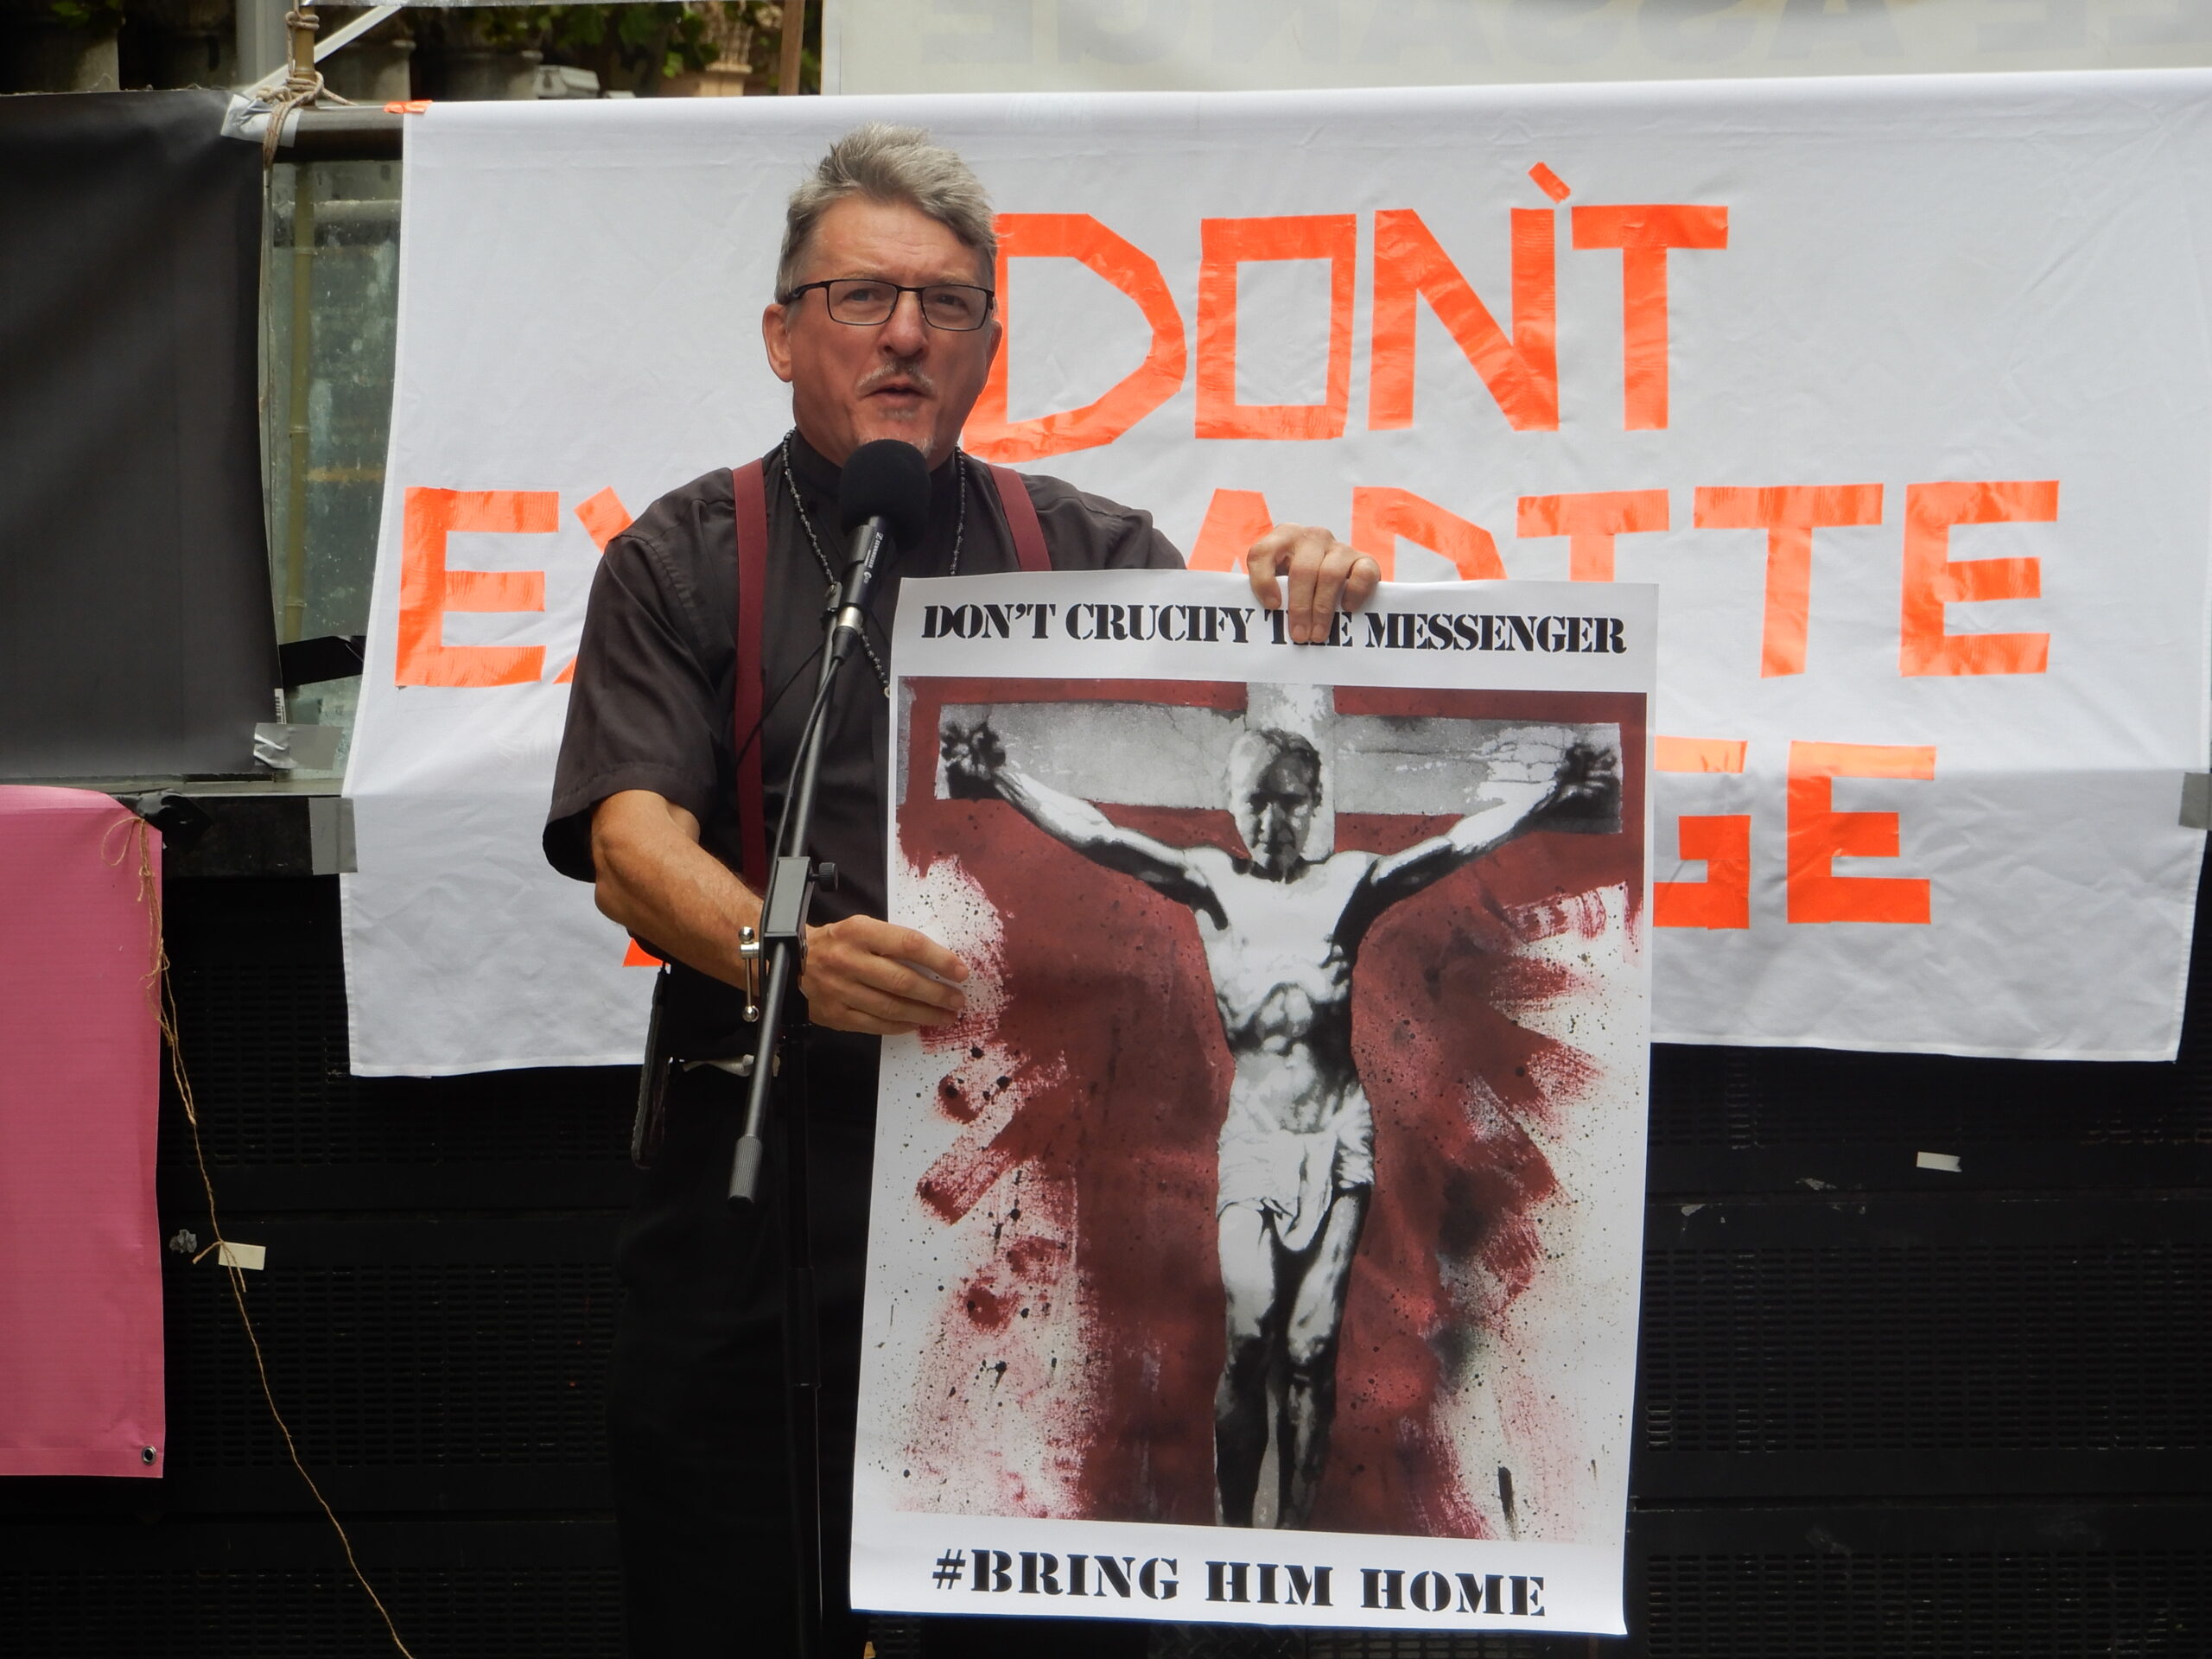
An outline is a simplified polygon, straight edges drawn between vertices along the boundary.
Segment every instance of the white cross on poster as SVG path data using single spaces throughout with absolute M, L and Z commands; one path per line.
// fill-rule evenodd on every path
M 971 968 L 961 1021 L 884 1046 L 853 1536 L 855 1603 L 875 1608 L 1406 1629 L 1617 1632 L 1637 1287 L 1649 1010 L 1646 764 L 1655 607 L 1649 588 L 1501 582 L 1442 589 L 1390 585 L 1326 645 L 1283 644 L 1238 577 L 1129 573 L 909 582 L 896 624 L 892 918 L 944 940 Z

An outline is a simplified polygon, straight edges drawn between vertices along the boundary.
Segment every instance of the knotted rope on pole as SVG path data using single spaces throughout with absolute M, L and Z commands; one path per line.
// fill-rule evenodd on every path
M 340 104 L 350 102 L 327 91 L 323 76 L 316 67 L 313 43 L 320 22 L 311 7 L 289 10 L 285 19 L 290 46 L 285 82 L 267 95 L 268 123 L 263 139 L 264 168 L 274 166 L 285 120 L 294 111 L 325 101 Z

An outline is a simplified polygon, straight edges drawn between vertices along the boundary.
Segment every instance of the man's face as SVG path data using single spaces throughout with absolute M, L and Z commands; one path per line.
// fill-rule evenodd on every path
M 950 455 L 971 406 L 982 388 L 1002 333 L 995 315 L 982 328 L 961 333 L 931 328 L 922 320 L 918 295 L 902 295 L 891 319 L 876 326 L 853 326 L 830 318 L 823 289 L 813 289 L 788 305 L 770 305 L 762 320 L 770 366 L 793 388 L 793 414 L 802 435 L 828 459 L 840 465 L 862 443 L 891 437 L 914 444 L 934 469 Z M 793 284 L 848 277 L 871 277 L 911 288 L 943 282 L 990 286 L 991 272 L 950 229 L 907 204 L 882 203 L 855 194 L 836 202 L 819 219 Z
M 1306 763 L 1294 756 L 1279 755 L 1264 768 L 1235 807 L 1240 830 L 1255 862 L 1270 875 L 1287 874 L 1300 861 L 1316 806 L 1316 790 Z

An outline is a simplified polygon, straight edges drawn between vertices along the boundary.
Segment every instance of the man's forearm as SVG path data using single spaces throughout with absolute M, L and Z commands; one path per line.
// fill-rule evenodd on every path
M 1003 798 L 1046 832 L 1085 855 L 1094 856 L 1115 839 L 1116 827 L 1093 804 L 1053 790 L 1010 768 L 1001 768 L 995 775 L 996 786 Z
M 687 833 L 686 818 L 653 797 L 640 802 L 617 797 L 602 804 L 592 822 L 596 903 L 603 914 L 689 966 L 734 984 L 743 978 L 737 948 L 741 927 L 757 925 L 760 902 L 732 872 Z
M 600 804 L 591 823 L 596 901 L 602 912 L 685 965 L 734 985 L 744 978 L 738 950 L 740 929 L 759 925 L 760 901 L 736 876 L 699 845 L 699 823 L 690 813 L 647 790 L 620 792 Z M 907 1032 L 957 1017 L 965 1004 L 957 985 L 969 971 L 956 955 L 918 931 L 864 915 L 808 928 L 808 946 L 798 985 L 813 1023 L 842 1030 L 881 1034 Z
M 1454 866 L 1479 858 L 1523 832 L 1541 801 L 1525 806 L 1503 803 L 1489 805 L 1459 820 L 1445 834 L 1454 850 Z
M 1089 860 L 1106 868 L 1135 877 L 1178 902 L 1197 906 L 1216 907 L 1217 899 L 1179 850 L 1113 823 L 1094 804 L 1058 791 L 1007 767 L 995 772 L 995 784 L 1002 798 L 1045 831 Z
M 1395 903 L 1423 889 L 1490 853 L 1520 834 L 1527 824 L 1528 812 L 1497 803 L 1461 819 L 1443 834 L 1377 861 L 1370 878 L 1385 903 Z

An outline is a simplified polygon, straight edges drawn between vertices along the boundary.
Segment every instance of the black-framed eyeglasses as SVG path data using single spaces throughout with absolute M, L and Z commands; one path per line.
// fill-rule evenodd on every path
M 942 283 L 910 287 L 870 278 L 843 278 L 814 282 L 796 286 L 784 296 L 779 303 L 792 305 L 811 289 L 823 289 L 828 314 L 833 321 L 854 326 L 876 326 L 890 321 L 903 294 L 918 295 L 922 318 L 931 328 L 962 333 L 981 328 L 989 318 L 995 298 L 994 291 L 976 285 Z

